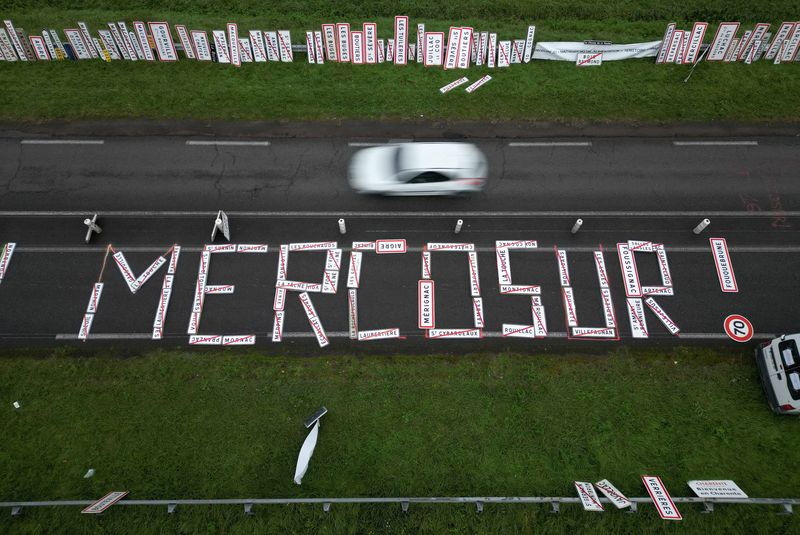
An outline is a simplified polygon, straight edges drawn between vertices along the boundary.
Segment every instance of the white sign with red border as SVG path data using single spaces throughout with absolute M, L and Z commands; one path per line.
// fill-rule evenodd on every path
M 155 57 L 149 43 L 147 29 L 144 23 L 140 21 L 134 21 L 133 24 L 135 34 L 138 40 L 144 56 L 147 61 L 155 61 Z
M 528 28 L 525 43 L 525 48 L 524 55 L 523 59 L 524 63 L 529 63 L 533 52 L 534 46 L 534 39 L 536 27 L 535 25 L 529 25 Z
M 264 34 L 259 30 L 251 30 L 249 33 L 250 41 L 253 53 L 253 58 L 255 62 L 267 62 L 267 55 L 264 42 Z M 199 56 L 199 49 L 198 54 Z
M 489 36 L 487 59 L 486 64 L 488 68 L 493 68 L 496 66 L 497 50 L 497 33 L 490 33 Z
M 336 28 L 338 49 L 337 53 L 339 62 L 350 62 L 351 53 L 350 52 L 350 23 L 337 23 Z
M 619 259 L 625 285 L 626 295 L 629 297 L 640 297 L 642 294 L 641 287 L 638 276 L 638 272 L 633 252 L 630 249 L 628 244 L 624 243 L 618 243 L 617 247 Z
M 38 60 L 49 61 L 50 57 L 48 53 L 44 38 L 42 36 L 32 35 L 29 38 L 30 43 Z
M 473 35 L 473 28 L 469 27 L 462 27 L 460 30 L 460 34 L 458 46 L 456 67 L 460 69 L 465 69 L 469 68 L 470 58 L 470 52 Z
M 656 476 L 648 476 L 644 475 L 642 480 L 656 508 L 661 519 L 668 520 L 681 520 L 682 516 L 677 509 L 668 492 L 660 478 Z
M 99 301 L 103 291 L 104 283 L 100 282 L 96 282 L 93 286 L 90 296 L 89 302 L 87 306 L 86 313 L 92 314 L 97 312 Z
M 783 22 L 781 25 L 773 40 L 769 46 L 764 58 L 768 60 L 774 60 L 784 40 L 786 40 L 796 23 L 792 22 Z
M 732 266 L 728 249 L 726 239 L 722 238 L 710 238 L 709 241 L 711 245 L 720 286 L 722 292 L 738 292 L 738 287 Z
M 79 29 L 65 29 L 64 32 L 74 51 L 78 59 L 91 59 L 92 57 L 90 51 L 85 42 L 84 42 Z
M 358 322 L 357 299 L 357 290 L 352 288 L 348 290 L 348 313 L 349 335 L 350 339 L 358 339 Z
M 718 27 L 714 37 L 710 45 L 709 51 L 706 57 L 706 61 L 720 61 L 724 60 L 729 49 L 740 26 L 740 22 L 721 22 Z
M 482 329 L 485 327 L 484 314 L 483 302 L 481 297 L 472 297 L 473 312 L 474 326 L 477 328 Z
M 376 240 L 375 245 L 375 252 L 378 254 L 392 254 L 407 253 L 407 245 L 405 239 L 391 239 L 389 240 Z
M 322 32 L 324 36 L 326 54 L 329 61 L 337 61 L 337 39 L 336 24 L 322 24 Z
M 207 35 L 205 31 L 192 30 L 191 33 L 192 40 L 197 53 L 197 59 L 200 61 L 211 61 L 212 59 Z
M 277 32 L 279 44 L 280 62 L 293 62 L 293 55 L 290 31 L 286 30 L 281 30 Z
M 364 43 L 363 43 L 365 54 L 365 60 L 367 64 L 373 64 L 377 63 L 377 50 L 378 46 L 377 35 L 377 23 L 364 23 L 363 26 Z
M 227 335 L 223 336 L 222 343 L 223 346 L 255 345 L 256 335 Z
M 282 340 L 283 329 L 285 314 L 284 310 L 276 310 L 275 313 L 273 328 L 272 341 L 275 342 L 281 342 Z
M 350 259 L 348 273 L 348 279 L 347 284 L 348 288 L 358 288 L 360 281 L 360 275 L 362 259 L 362 252 L 352 251 L 350 255 Z
M 424 66 L 441 66 L 443 61 L 444 32 L 426 32 L 425 35 L 424 58 Z
M 276 288 L 283 288 L 287 290 L 302 292 L 322 292 L 322 284 L 318 283 L 312 283 L 299 281 L 281 280 L 276 282 Z
M 442 94 L 444 94 L 461 85 L 468 82 L 468 77 L 462 77 L 444 86 L 439 89 Z
M 693 26 L 683 60 L 684 63 L 695 63 L 706 32 L 707 31 L 708 23 L 704 22 L 696 22 Z
M 128 494 L 128 491 L 113 491 L 104 496 L 81 511 L 84 514 L 100 514 L 118 502 Z
M 653 298 L 649 297 L 645 299 L 645 303 L 655 314 L 664 326 L 668 329 L 671 334 L 676 335 L 681 331 L 675 323 L 658 304 Z
M 222 335 L 191 335 L 189 339 L 189 345 L 221 345 L 223 339 Z
M 267 57 L 270 62 L 276 62 L 280 61 L 279 43 L 278 38 L 277 32 L 273 31 L 264 32 L 265 43 L 266 47 Z
M 158 55 L 159 61 L 166 62 L 173 62 L 178 61 L 177 51 L 176 51 L 168 23 L 164 22 L 148 22 L 149 29 L 156 45 L 156 50 Z
M 586 482 L 575 481 L 574 484 L 578 495 L 585 511 L 601 512 L 605 509 L 601 504 L 592 483 Z
M 492 79 L 491 75 L 487 74 L 469 86 L 464 90 L 468 93 L 472 93 Z
M 676 23 L 670 23 L 666 28 L 657 55 L 655 63 L 660 64 L 665 62 L 666 57 L 669 46 L 671 43 L 674 31 L 676 27 Z
M 317 250 L 336 249 L 338 244 L 334 241 L 330 242 L 316 242 L 294 243 L 290 243 L 288 249 L 290 251 Z
M 482 338 L 482 333 L 481 329 L 431 329 L 426 332 L 426 337 L 429 339 L 476 339 Z
M 446 70 L 456 68 L 461 28 L 451 26 L 449 29 L 447 46 L 444 67 Z
M 599 490 L 619 509 L 630 507 L 633 503 L 623 494 L 607 479 L 604 479 L 594 484 L 595 488 Z
M 365 64 L 363 41 L 363 31 L 352 31 L 350 34 L 351 41 L 352 61 L 353 64 Z
M 325 332 L 308 293 L 304 292 L 299 295 L 300 300 L 308 319 L 310 325 L 320 347 L 324 347 L 329 345 L 329 340 Z
M 418 280 L 418 328 L 423 329 L 435 329 L 435 285 L 433 280 Z
M 399 328 L 388 328 L 390 329 L 367 330 L 357 332 L 357 341 L 369 341 L 387 339 L 395 339 L 400 337 L 400 333 Z
M 511 41 L 500 41 L 498 44 L 498 56 L 497 67 L 509 67 L 511 62 L 510 60 L 511 54 Z
M 732 480 L 691 480 L 687 482 L 688 485 L 698 497 L 705 498 L 744 499 L 748 499 L 748 495 Z
M 626 300 L 630 326 L 633 338 L 649 338 L 642 300 L 639 298 L 627 298 Z
M 724 329 L 726 334 L 733 340 L 737 342 L 743 343 L 748 341 L 753 337 L 754 331 L 752 324 L 748 319 L 741 315 L 737 314 L 733 314 L 726 317 L 724 321 Z
M 537 332 L 536 326 L 532 325 L 504 324 L 502 326 L 502 336 L 505 337 L 534 338 L 540 337 Z
M 598 66 L 602 65 L 602 52 L 597 53 L 578 53 L 576 60 L 576 66 L 582 67 L 591 66 Z
M 407 61 L 408 45 L 408 16 L 395 16 L 395 36 L 394 40 L 395 44 L 394 65 L 406 65 Z
M 220 30 L 212 30 L 212 35 L 217 56 L 217 62 L 223 64 L 230 64 L 230 58 L 226 36 L 224 31 Z

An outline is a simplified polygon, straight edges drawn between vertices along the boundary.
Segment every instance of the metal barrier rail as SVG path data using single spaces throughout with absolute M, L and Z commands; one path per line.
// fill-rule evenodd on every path
M 478 513 L 482 512 L 485 504 L 551 504 L 551 513 L 559 513 L 561 504 L 580 504 L 580 499 L 576 497 L 419 497 L 373 498 L 305 498 L 289 499 L 277 498 L 255 499 L 188 499 L 166 500 L 121 500 L 114 506 L 167 506 L 167 513 L 174 513 L 178 506 L 199 505 L 242 505 L 246 514 L 253 515 L 253 505 L 321 504 L 327 513 L 333 504 L 400 504 L 403 511 L 407 512 L 410 504 L 474 504 Z M 672 497 L 673 502 L 677 504 L 703 504 L 704 508 L 702 513 L 712 513 L 716 504 L 777 505 L 781 507 L 779 515 L 792 515 L 794 505 L 800 505 L 800 499 L 792 498 L 775 498 L 717 499 L 693 497 Z M 62 501 L 34 501 L 0 502 L 0 508 L 11 508 L 11 516 L 17 516 L 22 513 L 23 508 L 75 506 L 89 506 L 95 500 L 64 500 Z M 627 513 L 636 513 L 640 504 L 653 504 L 650 497 L 629 498 L 632 504 Z M 600 498 L 601 503 L 608 504 L 612 503 L 606 498 Z

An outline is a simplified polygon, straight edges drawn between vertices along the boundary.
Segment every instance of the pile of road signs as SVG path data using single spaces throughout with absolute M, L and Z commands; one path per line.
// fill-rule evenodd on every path
M 726 22 L 720 23 L 712 40 L 706 51 L 701 54 L 701 49 L 708 26 L 707 22 L 695 22 L 691 31 L 676 29 L 676 24 L 672 23 L 667 26 L 656 59 L 656 63 L 694 64 L 704 57 L 706 61 L 741 62 L 748 64 L 763 59 L 773 61 L 776 65 L 797 60 L 800 47 L 800 22 L 783 22 L 774 36 L 769 31 L 771 23 L 757 23 L 752 30 L 744 31 L 742 35 L 737 37 L 740 26 L 740 22 Z
M 341 269 L 347 268 L 347 312 L 350 340 L 369 341 L 405 338 L 398 326 L 379 326 L 364 330 L 359 319 L 358 298 L 365 252 L 381 255 L 408 254 L 409 248 L 405 239 L 380 239 L 375 241 L 353 241 L 347 258 L 336 241 L 290 243 L 277 246 L 277 272 L 274 286 L 272 342 L 282 342 L 287 298 L 297 292 L 312 331 L 321 347 L 330 344 L 321 319 L 313 304 L 313 294 L 337 294 Z M 484 335 L 487 314 L 480 281 L 478 250 L 473 242 L 429 242 L 421 248 L 419 280 L 416 299 L 418 327 L 430 339 L 481 339 Z M 674 296 L 674 284 L 665 245 L 639 239 L 616 244 L 625 295 L 625 308 L 633 338 L 650 338 L 647 314 L 652 314 L 671 335 L 679 335 L 680 329 L 668 311 L 668 298 Z M 154 260 L 138 275 L 131 267 L 124 252 L 111 246 L 107 248 L 100 277 L 90 288 L 89 301 L 79 327 L 78 339 L 87 340 L 105 287 L 103 279 L 106 264 L 112 261 L 129 291 L 135 294 L 166 265 L 166 269 L 153 321 L 152 340 L 162 340 L 177 267 L 182 249 L 176 244 Z M 620 334 L 603 247 L 591 252 L 598 284 L 602 322 L 591 325 L 581 325 L 566 248 L 553 247 L 553 251 L 567 339 L 620 340 Z M 528 300 L 530 319 L 511 323 L 500 323 L 502 329 L 490 335 L 513 338 L 541 339 L 549 336 L 548 323 L 542 298 L 542 287 L 530 280 L 520 281 L 512 276 L 512 255 L 538 251 L 537 240 L 495 240 L 494 252 L 498 281 L 497 291 L 504 296 L 521 296 Z M 199 263 L 187 330 L 191 345 L 240 345 L 256 343 L 255 333 L 202 334 L 200 326 L 205 300 L 210 296 L 235 295 L 235 284 L 209 284 L 210 263 L 216 254 L 266 254 L 273 250 L 266 244 L 206 244 L 199 252 Z M 434 255 L 448 252 L 465 253 L 469 277 L 465 282 L 473 325 L 443 327 L 437 316 Z M 731 258 L 725 238 L 709 238 L 709 248 L 721 291 L 727 293 L 739 292 Z M 320 278 L 313 281 L 288 279 L 289 254 L 313 252 L 324 254 Z M 732 316 L 724 327 L 733 340 L 746 341 L 754 335 L 748 321 Z M 657 280 L 641 281 L 638 262 L 651 262 L 657 267 Z M 0 256 L 0 281 L 6 274 L 15 244 L 8 243 Z

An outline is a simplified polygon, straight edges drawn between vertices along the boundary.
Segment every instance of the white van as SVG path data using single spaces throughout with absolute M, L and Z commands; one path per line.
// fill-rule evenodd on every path
M 764 390 L 771 408 L 776 414 L 800 414 L 800 340 L 800 333 L 780 336 L 761 345 L 755 351 L 756 361 Z

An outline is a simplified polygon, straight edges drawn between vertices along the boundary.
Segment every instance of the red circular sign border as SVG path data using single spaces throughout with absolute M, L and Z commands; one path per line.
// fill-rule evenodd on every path
M 751 322 L 747 318 L 740 314 L 731 314 L 725 318 L 723 324 L 726 335 L 732 340 L 739 343 L 745 343 L 751 340 L 754 334 L 754 329 Z M 729 323 L 733 319 L 739 319 L 745 322 L 749 329 L 749 334 L 747 338 L 743 339 L 734 335 L 730 332 L 728 327 Z

